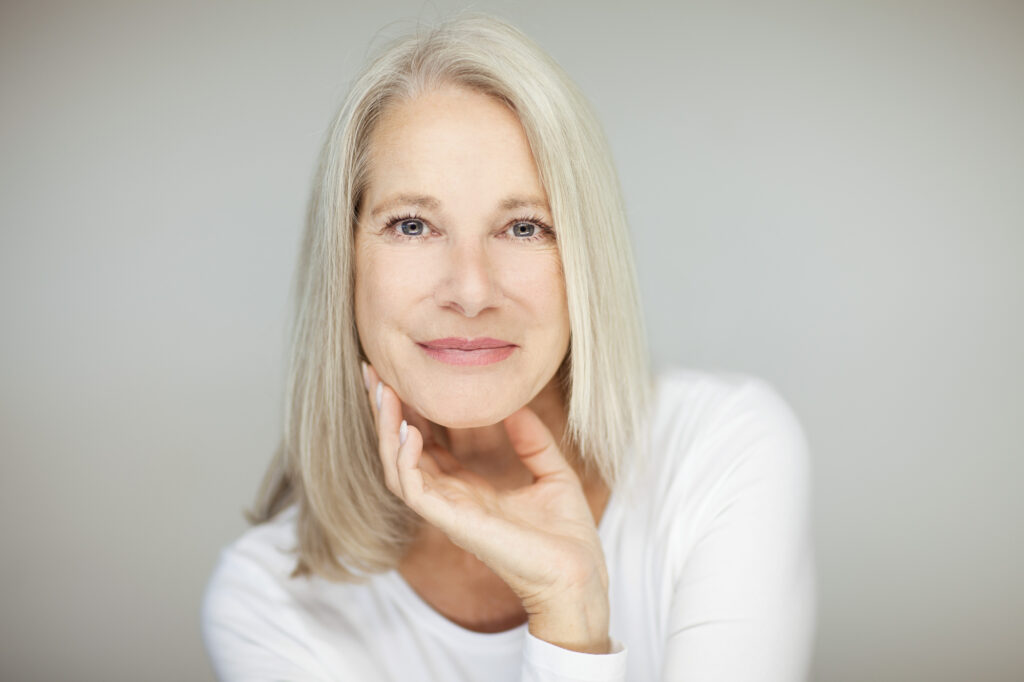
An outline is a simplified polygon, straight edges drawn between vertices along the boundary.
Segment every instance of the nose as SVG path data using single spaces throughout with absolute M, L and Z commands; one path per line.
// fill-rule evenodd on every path
M 496 305 L 499 298 L 498 274 L 484 243 L 476 239 L 452 240 L 447 247 L 440 279 L 435 292 L 435 299 L 439 306 L 452 308 L 469 318 L 477 316 L 480 312 Z

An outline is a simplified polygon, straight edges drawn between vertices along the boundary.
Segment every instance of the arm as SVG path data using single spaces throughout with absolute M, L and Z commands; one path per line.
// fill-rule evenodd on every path
M 675 582 L 669 619 L 662 680 L 789 682 L 805 679 L 813 637 L 815 601 L 815 582 L 810 523 L 810 480 L 808 446 L 803 432 L 791 409 L 769 385 L 757 379 L 748 384 L 723 419 L 712 428 L 705 440 L 716 458 L 724 458 L 727 464 L 715 481 L 697 524 L 698 538 Z

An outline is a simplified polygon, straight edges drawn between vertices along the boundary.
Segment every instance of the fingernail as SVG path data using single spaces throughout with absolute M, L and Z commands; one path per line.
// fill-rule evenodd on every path
M 376 404 L 378 410 L 380 409 L 382 404 L 383 386 L 382 382 L 378 382 L 376 390 L 376 394 L 375 398 Z
M 370 388 L 370 383 L 368 371 L 368 367 L 365 361 L 361 361 L 362 371 L 364 382 L 365 387 L 368 391 Z
M 400 445 L 404 445 L 407 438 L 407 423 L 405 419 L 401 423 L 399 431 Z

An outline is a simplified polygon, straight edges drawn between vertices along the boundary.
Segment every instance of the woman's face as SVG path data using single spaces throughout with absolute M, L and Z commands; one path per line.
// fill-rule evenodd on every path
M 405 403 L 435 423 L 454 429 L 493 425 L 533 399 L 553 378 L 568 349 L 569 323 L 563 276 L 548 204 L 524 131 L 513 111 L 490 97 L 458 87 L 447 87 L 390 107 L 371 135 L 368 186 L 360 204 L 355 239 L 355 310 L 357 327 L 363 349 L 376 370 Z M 499 346 L 491 349 L 472 349 L 481 345 Z

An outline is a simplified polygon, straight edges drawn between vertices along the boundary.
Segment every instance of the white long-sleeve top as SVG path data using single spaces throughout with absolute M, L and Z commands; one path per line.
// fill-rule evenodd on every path
M 659 374 L 644 454 L 630 458 L 623 482 L 613 490 L 598 527 L 609 575 L 611 654 L 589 654 L 567 650 L 532 636 L 526 624 L 500 633 L 479 633 L 460 627 L 430 607 L 395 570 L 371 575 L 365 584 L 335 583 L 318 577 L 293 579 L 296 507 L 287 508 L 270 521 L 251 528 L 222 550 L 203 597 L 201 616 L 203 642 L 219 679 L 225 682 L 284 680 L 296 682 L 463 682 L 655 682 L 794 682 L 806 678 L 815 624 L 815 578 L 809 512 L 809 454 L 804 432 L 790 407 L 767 382 L 749 375 L 676 369 Z

